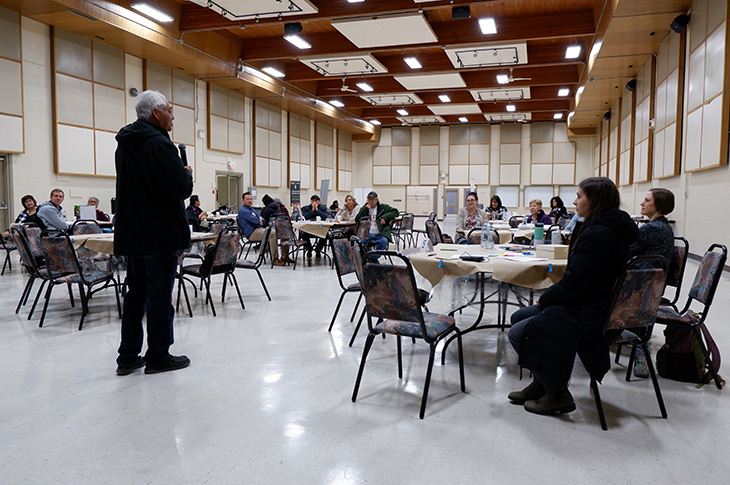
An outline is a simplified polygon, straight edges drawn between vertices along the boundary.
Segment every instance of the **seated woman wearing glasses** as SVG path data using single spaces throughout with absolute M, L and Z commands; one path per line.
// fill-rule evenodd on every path
M 487 223 L 488 218 L 485 210 L 478 208 L 478 196 L 476 192 L 468 192 L 466 199 L 466 207 L 462 207 L 457 214 L 455 240 L 456 243 L 461 243 L 465 241 L 469 231 L 474 228 L 478 228 Z
M 674 234 L 665 216 L 674 210 L 674 195 L 670 190 L 662 188 L 651 188 L 641 203 L 641 214 L 649 218 L 649 222 L 640 226 L 638 240 L 629 247 L 632 255 L 656 254 L 664 256 L 668 263 L 671 259 L 674 251 Z
M 537 304 L 517 311 L 511 317 L 512 326 L 509 332 L 509 340 L 519 355 L 519 364 L 532 372 L 533 382 L 521 391 L 511 392 L 507 397 L 512 403 L 524 405 L 526 411 L 546 415 L 575 411 L 575 404 L 568 387 L 576 353 L 592 377 L 600 382 L 610 367 L 608 344 L 603 335 L 603 329 L 610 305 L 614 285 L 629 257 L 629 246 L 638 238 L 638 229 L 628 214 L 619 210 L 620 198 L 618 190 L 610 179 L 603 177 L 591 177 L 580 182 L 575 202 L 576 212 L 585 219 L 572 238 L 567 268 L 563 279 L 549 288 L 540 296 Z

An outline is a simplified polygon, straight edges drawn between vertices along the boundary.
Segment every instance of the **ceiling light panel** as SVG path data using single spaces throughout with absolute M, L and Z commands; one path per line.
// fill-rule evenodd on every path
M 568 96 L 570 92 L 569 88 L 562 88 L 558 90 L 558 96 L 563 97 L 564 97 Z
M 422 68 L 422 64 L 419 62 L 417 58 L 413 57 L 407 57 L 403 59 L 405 60 L 404 61 L 410 68 L 414 69 L 418 69 Z
M 344 103 L 338 100 L 333 100 L 329 101 L 329 103 L 334 106 L 339 108 L 344 107 Z
M 438 116 L 427 116 L 402 116 L 396 117 L 401 123 L 406 124 L 418 125 L 419 124 L 427 124 L 444 123 L 445 121 L 442 117 Z
M 315 14 L 319 12 L 318 8 L 308 0 L 289 0 L 285 1 L 275 0 L 216 0 L 212 3 L 205 0 L 203 2 L 192 0 L 200 5 L 210 9 L 222 15 L 225 10 L 225 17 L 234 19 L 269 18 L 281 16 L 293 16 L 309 14 Z
M 530 99 L 530 87 L 522 87 L 520 88 L 486 89 L 480 89 L 470 90 L 470 92 L 475 101 L 483 102 L 500 100 L 501 101 L 515 100 Z
M 368 95 L 360 95 L 360 98 L 375 106 L 392 106 L 396 105 L 401 106 L 406 105 L 423 104 L 422 99 L 413 93 L 384 93 L 386 94 Z
M 417 44 L 436 43 L 438 39 L 423 15 L 419 13 L 392 15 L 376 18 L 360 18 L 332 21 L 331 25 L 355 45 L 359 48 L 367 48 Z
M 506 110 L 509 112 L 516 112 L 516 106 L 511 104 L 510 104 L 506 106 Z
M 464 123 L 468 122 L 468 118 L 464 117 L 459 117 L 458 119 L 459 121 Z
M 262 68 L 262 72 L 263 71 L 270 75 L 274 77 L 280 78 L 285 77 L 285 73 L 282 72 L 274 67 L 268 66 Z
M 445 103 L 447 103 L 451 102 L 451 100 L 449 96 L 445 94 L 442 94 L 438 96 L 439 100 Z
M 566 52 L 565 57 L 567 59 L 575 59 L 579 57 L 582 49 L 580 45 L 573 45 L 575 46 L 570 46 L 566 48 Z
M 478 21 L 481 30 L 483 34 L 487 35 L 488 34 L 497 34 L 497 29 L 495 21 L 493 18 L 482 18 Z
M 509 75 L 505 74 L 500 74 L 496 76 L 496 81 L 500 84 L 508 84 L 509 82 Z
M 400 109 L 396 110 L 398 114 L 400 114 L 402 116 L 408 116 L 408 111 L 404 109 Z
M 553 115 L 553 119 L 561 119 L 563 118 L 563 114 L 561 113 L 556 113 Z
M 373 88 L 368 84 L 364 82 L 361 82 L 356 84 L 357 87 L 366 92 L 372 92 L 373 90 Z
M 365 74 L 388 73 L 387 68 L 377 61 L 373 56 L 364 54 L 353 54 L 344 56 L 316 57 L 300 58 L 300 61 L 304 64 L 325 76 L 361 75 Z
M 394 79 L 402 85 L 408 90 L 415 90 L 459 88 L 463 88 L 467 86 L 459 73 L 445 73 L 443 74 L 428 74 L 420 75 L 394 76 Z
M 492 122 L 511 121 L 526 121 L 531 120 L 531 113 L 488 113 L 484 115 L 487 120 Z
M 477 114 L 481 114 L 482 112 L 478 104 L 474 103 L 469 104 L 452 104 L 432 105 L 428 105 L 429 110 L 436 115 L 454 115 Z
M 369 120 L 369 124 L 370 123 L 377 126 L 381 125 L 381 122 L 379 120 L 373 119 L 374 120 Z
M 300 49 L 307 49 L 311 48 L 311 44 L 306 41 L 297 35 L 287 35 L 283 38 L 295 46 Z
M 147 16 L 152 18 L 160 22 L 171 22 L 175 19 L 169 15 L 145 3 L 136 3 L 131 5 L 131 9 L 132 8 Z
M 526 43 L 516 43 L 512 44 L 501 44 L 481 45 L 466 47 L 467 46 L 443 50 L 456 68 L 469 68 L 495 66 L 504 66 L 524 64 L 528 64 L 527 50 Z

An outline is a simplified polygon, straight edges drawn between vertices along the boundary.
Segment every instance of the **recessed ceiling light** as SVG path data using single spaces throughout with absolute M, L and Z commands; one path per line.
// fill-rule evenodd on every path
M 147 16 L 151 17 L 161 22 L 170 22 L 174 20 L 172 17 L 157 9 L 150 6 L 150 5 L 143 3 L 138 3 L 136 4 L 132 4 L 131 7 Z
M 365 1 L 363 0 L 347 0 L 349 4 L 350 3 L 361 3 Z
M 460 117 L 457 119 L 461 122 L 468 122 L 468 118 L 464 117 Z
M 338 100 L 333 100 L 329 102 L 332 105 L 339 108 L 344 107 L 344 103 Z
M 509 82 L 509 76 L 506 74 L 501 74 L 496 76 L 497 82 L 500 84 L 508 84 Z
M 442 102 L 447 103 L 451 101 L 449 96 L 445 94 L 442 94 L 437 97 L 442 101 Z
M 506 106 L 506 110 L 509 112 L 515 112 L 516 110 L 516 106 L 511 104 L 510 104 Z
M 373 88 L 368 84 L 364 82 L 362 82 L 355 84 L 362 90 L 368 92 L 372 92 L 373 90 Z
M 561 119 L 563 118 L 563 114 L 561 113 L 555 113 L 553 116 L 554 119 Z
M 579 95 L 581 95 L 583 92 L 585 88 L 585 86 L 580 86 L 577 90 L 576 94 Z
M 573 112 L 572 110 L 570 113 L 569 111 L 568 117 L 570 118 L 574 116 L 575 114 L 574 110 Z
M 408 116 L 408 111 L 404 109 L 398 109 L 397 112 L 399 114 L 402 116 Z
M 381 126 L 381 122 L 378 120 L 370 120 L 369 122 L 373 125 L 379 126 L 380 124 Z
M 285 77 L 285 74 L 279 70 L 275 68 L 270 66 L 267 66 L 262 68 L 263 71 L 270 75 L 274 77 L 280 78 Z
M 413 69 L 419 69 L 423 67 L 416 57 L 405 57 L 404 60 L 408 66 L 412 68 Z
M 568 59 L 575 59 L 579 57 L 581 52 L 581 46 L 579 45 L 575 45 L 571 46 L 568 46 L 566 50 L 565 58 Z
M 570 91 L 568 88 L 560 88 L 558 92 L 558 96 L 563 97 L 568 96 Z
M 492 18 L 483 18 L 479 20 L 479 25 L 481 30 L 483 34 L 496 34 L 497 30 L 495 20 Z
M 287 35 L 283 38 L 300 49 L 308 49 L 312 47 L 310 44 L 297 35 Z

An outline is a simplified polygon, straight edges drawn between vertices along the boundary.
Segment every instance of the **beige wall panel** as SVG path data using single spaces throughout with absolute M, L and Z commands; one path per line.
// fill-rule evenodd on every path
M 666 110 L 665 117 L 667 124 L 675 122 L 677 117 L 678 88 L 679 70 L 674 70 L 667 80 L 668 89 L 666 95 Z
M 211 114 L 222 117 L 228 117 L 228 100 L 227 91 L 224 89 L 214 85 L 209 85 L 210 93 L 210 104 L 209 109 Z M 257 117 L 258 115 L 258 104 L 257 106 Z
M 270 157 L 270 142 L 269 133 L 270 133 L 267 129 L 263 128 L 257 126 L 255 132 L 255 155 L 258 157 Z
M 23 114 L 22 93 L 22 85 L 21 64 L 7 59 L 0 59 L 0 93 L 3 93 L 0 97 L 0 113 L 21 115 Z
M 489 165 L 490 145 L 469 145 L 469 163 L 473 165 Z
M 702 109 L 699 109 L 687 115 L 685 126 L 685 133 L 686 139 L 684 161 L 686 171 L 691 171 L 700 168 L 700 154 L 702 135 Z
M 452 144 L 449 148 L 449 166 L 467 164 L 469 160 L 468 157 L 468 145 L 456 145 Z
M 227 150 L 228 143 L 227 136 L 227 119 L 212 115 L 210 118 L 209 137 L 211 149 L 223 150 Z
M 117 143 L 115 138 L 116 134 L 107 132 L 95 131 L 95 145 L 96 167 L 96 175 L 103 175 L 114 176 L 116 175 L 114 155 L 117 147 Z
M 377 146 L 373 148 L 373 164 L 377 166 L 378 165 L 390 165 L 391 159 L 391 147 Z
M 422 146 L 427 145 L 434 145 L 438 146 L 439 142 L 439 126 L 430 126 L 428 127 L 420 127 L 420 142 Z
M 420 146 L 420 165 L 438 165 L 439 161 L 439 146 L 427 145 L 429 146 Z
M 290 151 L 290 158 L 294 161 L 300 161 L 301 142 L 300 138 L 296 137 L 289 137 Z
M 553 165 L 549 164 L 536 165 L 534 163 L 531 167 L 531 185 L 552 185 L 552 169 Z
M 161 65 L 151 62 L 147 62 L 147 89 L 159 91 L 166 97 L 168 101 L 172 100 L 172 73 L 171 69 Z
M 236 121 L 230 120 L 228 122 L 229 134 L 228 132 L 229 151 L 242 154 L 245 150 L 245 136 L 244 123 Z
M 520 181 L 520 165 L 500 165 L 500 174 L 499 185 L 519 185 Z
M 470 125 L 470 144 L 479 144 L 488 145 L 490 142 L 490 125 L 486 124 L 479 125 Z
M 381 134 L 381 138 L 379 144 L 379 146 L 383 147 L 392 145 L 392 129 L 390 128 L 385 128 L 387 129 L 382 129 Z
M 179 106 L 183 106 L 194 109 L 195 107 L 195 81 L 193 77 L 178 71 L 172 71 L 172 77 L 173 97 L 172 102 Z
M 122 90 L 108 87 L 97 84 L 94 87 L 94 120 L 96 129 L 112 131 L 116 132 L 125 125 L 125 92 Z M 177 112 L 175 122 L 177 123 Z
M 553 145 L 554 149 L 554 163 L 575 163 L 575 147 L 573 143 L 569 142 L 563 143 L 556 143 Z
M 704 45 L 690 54 L 689 63 L 688 94 L 688 109 L 692 110 L 701 105 L 704 99 L 704 76 L 705 66 Z
M 392 166 L 392 185 L 406 185 L 410 184 L 410 166 Z
M 270 171 L 269 184 L 270 186 L 279 187 L 282 185 L 281 166 L 281 161 L 277 160 L 270 160 Z
M 20 37 L 20 16 L 16 12 L 0 7 L 0 56 L 19 61 L 21 60 Z
M 24 152 L 23 118 L 11 116 L 3 115 L 0 114 L 0 151 L 9 152 Z
M 655 134 L 654 143 L 654 163 L 653 165 L 654 177 L 661 177 L 665 175 L 665 141 L 667 130 L 661 130 Z
M 93 81 L 118 88 L 124 89 L 124 83 L 125 79 L 124 70 L 124 53 L 122 50 L 93 41 Z
M 691 50 L 693 50 L 703 41 L 707 34 L 707 21 L 708 9 L 707 0 L 695 0 L 692 8 L 689 32 L 690 46 Z
M 574 170 L 574 164 L 554 164 L 553 167 L 553 184 L 558 185 L 572 185 L 575 183 Z
M 419 171 L 420 179 L 419 181 L 420 185 L 437 185 L 439 175 L 437 166 L 421 166 Z
M 505 124 L 501 126 L 500 140 L 502 144 L 520 143 L 521 139 L 521 125 L 517 124 Z
M 309 140 L 302 139 L 301 144 L 301 162 L 307 164 L 311 163 L 311 141 Z
M 392 129 L 392 137 L 393 135 L 392 144 L 394 146 L 404 146 L 409 147 L 411 139 L 411 129 L 409 128 L 396 127 Z
M 244 98 L 241 94 L 233 92 L 228 91 L 228 101 L 227 99 L 228 107 L 228 117 L 232 119 L 243 123 L 245 115 L 245 107 Z
M 62 173 L 94 174 L 94 131 L 90 129 L 62 125 L 58 125 L 58 170 Z
M 553 140 L 553 123 L 549 122 L 538 122 L 536 123 L 532 123 L 532 143 L 551 143 Z
M 55 55 L 56 71 L 88 80 L 92 80 L 92 61 L 91 40 L 76 34 L 60 29 L 56 29 L 55 33 Z
M 559 143 L 564 143 L 569 141 L 567 129 L 567 123 L 554 123 L 553 128 L 553 141 Z
M 724 25 L 715 30 L 706 41 L 705 46 L 706 63 L 704 81 L 704 91 L 705 99 L 709 99 L 722 91 L 724 78 L 725 66 L 725 62 L 722 62 L 725 55 L 725 30 Z
M 265 128 L 269 128 L 269 118 L 270 114 L 269 107 L 267 104 L 260 102 L 256 102 L 256 119 L 255 117 L 256 126 Z
M 301 176 L 300 183 L 301 181 L 300 187 L 304 189 L 310 189 L 312 185 L 311 180 L 311 165 L 301 165 Z
M 619 162 L 619 185 L 627 185 L 629 182 L 629 173 L 630 169 L 629 165 L 630 159 L 630 152 L 624 152 L 620 155 Z
M 392 163 L 395 167 L 397 165 L 401 166 L 406 165 L 410 165 L 410 146 L 394 146 L 392 149 Z
M 511 144 L 500 144 L 500 165 L 513 164 L 520 164 L 521 160 L 521 145 L 516 143 Z
M 469 165 L 450 165 L 449 170 L 449 180 L 448 178 L 449 185 L 469 185 Z
M 269 186 L 269 159 L 264 157 L 258 157 L 258 155 L 255 159 L 256 166 L 255 171 L 256 176 L 255 185 L 260 186 Z
M 708 27 L 711 32 L 716 26 L 717 26 L 726 18 L 728 5 L 727 4 L 727 0 L 708 0 L 707 4 L 708 12 L 707 16 L 708 18 Z
M 276 107 L 271 106 L 269 112 L 269 129 L 276 132 L 281 132 L 282 130 L 281 122 L 282 118 L 282 114 L 281 110 Z M 331 129 L 330 132 L 331 135 Z
M 703 108 L 702 135 L 702 142 L 700 166 L 705 167 L 717 165 L 721 163 L 719 158 L 720 154 L 720 145 L 722 137 L 722 96 L 719 96 Z
M 281 133 L 277 132 L 270 132 L 269 136 L 270 138 L 270 150 L 269 154 L 270 158 L 275 160 L 282 161 L 282 137 Z
M 301 176 L 301 164 L 297 163 L 291 163 L 290 166 L 290 180 L 295 181 L 300 180 Z
M 476 184 L 483 184 L 481 185 L 489 184 L 489 165 L 470 165 L 469 170 L 469 179 L 473 178 Z
M 642 180 L 645 180 L 648 169 L 648 141 L 645 140 L 638 145 L 636 149 L 635 160 L 634 182 L 637 178 L 637 169 L 639 176 Z
M 449 132 L 450 138 L 450 146 L 459 145 L 465 145 L 469 143 L 469 130 L 468 126 L 460 125 L 452 125 Z
M 390 166 L 373 166 L 373 185 L 387 185 L 391 184 L 391 173 Z
M 553 143 L 537 143 L 533 141 L 532 146 L 532 164 L 549 164 L 553 162 Z
M 667 95 L 667 82 L 663 82 L 658 85 L 656 92 L 655 104 L 655 108 L 656 114 L 655 113 L 656 125 L 658 127 L 662 127 L 666 126 Z
M 187 145 L 196 145 L 195 130 L 195 110 L 181 106 L 176 106 L 174 109 L 175 120 L 174 121 L 172 136 L 174 141 L 178 143 L 184 143 Z
M 57 92 L 56 98 L 57 108 L 57 117 L 59 122 L 93 128 L 93 97 L 90 95 L 93 91 L 91 82 L 82 80 L 59 74 L 58 73 L 56 82 Z

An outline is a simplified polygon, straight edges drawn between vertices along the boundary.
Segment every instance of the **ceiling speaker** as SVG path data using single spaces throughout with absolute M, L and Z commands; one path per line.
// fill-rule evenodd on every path
M 625 86 L 628 91 L 634 91 L 634 88 L 635 90 L 637 84 L 637 80 L 635 79 L 631 79 L 633 80 L 628 81 Z
M 690 16 L 686 14 L 681 14 L 674 19 L 670 25 L 671 29 L 678 33 L 681 33 L 683 29 L 687 26 L 690 19 Z
M 285 23 L 284 25 L 285 35 L 294 35 L 298 34 L 302 32 L 302 27 L 301 23 L 297 22 L 293 22 L 289 23 Z
M 611 113 L 612 112 L 608 111 L 602 115 L 604 120 L 609 120 L 611 117 Z
M 452 8 L 452 20 L 463 19 L 467 19 L 471 17 L 470 12 L 470 6 L 458 6 Z

